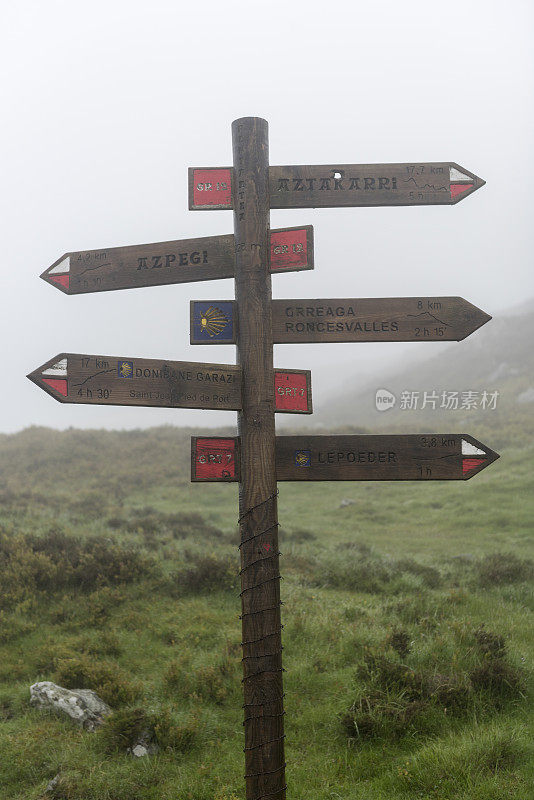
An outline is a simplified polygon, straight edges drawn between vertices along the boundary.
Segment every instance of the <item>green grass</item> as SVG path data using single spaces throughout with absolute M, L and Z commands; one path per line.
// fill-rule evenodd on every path
M 60 772 L 57 800 L 240 800 L 244 795 L 238 568 L 236 543 L 237 487 L 232 485 L 191 485 L 187 473 L 187 432 L 168 429 L 129 433 L 31 430 L 0 440 L 3 497 L 0 548 L 0 793 L 1 800 L 38 800 L 50 779 Z M 470 482 L 383 484 L 280 484 L 279 509 L 283 607 L 288 800 L 428 800 L 527 800 L 534 795 L 533 636 L 532 527 L 534 450 L 517 443 L 499 461 Z M 29 708 L 29 685 L 41 679 L 94 688 L 119 712 L 115 727 L 90 735 L 69 722 Z M 141 713 L 162 745 L 159 755 L 133 761 L 120 745 Z M 339 507 L 345 497 L 356 503 Z

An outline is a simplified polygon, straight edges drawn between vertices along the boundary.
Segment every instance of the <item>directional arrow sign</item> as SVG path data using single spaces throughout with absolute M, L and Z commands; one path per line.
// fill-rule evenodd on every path
M 241 396 L 242 386 L 240 366 L 134 358 L 63 353 L 52 359 L 31 373 L 27 377 L 57 400 L 64 403 L 196 408 L 226 410 L 238 410 L 242 408 Z M 311 372 L 306 370 L 275 370 L 275 411 L 288 413 L 312 413 Z
M 491 319 L 489 315 L 460 297 L 415 297 L 411 298 L 373 298 L 272 300 L 273 343 L 408 341 L 458 341 L 465 338 Z M 191 301 L 191 344 L 226 344 L 236 342 L 236 307 L 234 301 Z
M 281 436 L 276 438 L 276 476 L 278 481 L 308 481 L 467 480 L 494 462 L 500 455 L 467 434 L 431 434 L 406 435 L 344 435 L 322 436 Z M 192 481 L 235 481 L 239 479 L 239 440 L 204 437 L 192 437 Z
M 454 162 L 375 164 L 307 166 L 270 166 L 269 174 L 270 208 L 346 207 L 455 204 L 485 184 L 484 180 Z M 239 200 L 240 187 L 235 185 L 233 170 L 228 167 L 216 168 L 189 168 L 189 206 L 190 210 L 231 209 Z
M 39 277 L 68 294 L 75 294 L 228 278 L 234 277 L 235 267 L 234 236 L 227 235 L 67 253 L 55 262 Z M 271 272 L 283 272 L 313 269 L 313 230 L 312 225 L 271 230 Z

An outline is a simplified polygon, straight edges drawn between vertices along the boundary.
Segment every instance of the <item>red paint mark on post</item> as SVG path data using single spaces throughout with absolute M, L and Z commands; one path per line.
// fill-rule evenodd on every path
M 469 189 L 473 188 L 474 183 L 467 184 L 451 184 L 450 187 L 451 199 L 453 199 Z
M 275 371 L 275 410 L 294 411 L 304 412 L 308 411 L 308 388 L 306 375 L 302 373 L 281 372 Z
M 201 207 L 220 206 L 230 208 L 232 207 L 232 174 L 230 169 L 195 169 L 193 172 L 193 201 L 195 207 Z
M 217 480 L 233 480 L 236 476 L 236 441 L 232 438 L 223 439 L 209 438 L 204 439 L 199 438 L 196 440 L 195 465 L 196 479 L 212 481 Z
M 279 270 L 283 269 L 307 266 L 308 262 L 307 241 L 307 233 L 306 229 L 271 232 L 271 270 Z
M 42 381 L 55 391 L 62 395 L 62 396 L 67 397 L 68 392 L 67 385 L 67 380 L 63 379 L 58 379 L 42 378 Z

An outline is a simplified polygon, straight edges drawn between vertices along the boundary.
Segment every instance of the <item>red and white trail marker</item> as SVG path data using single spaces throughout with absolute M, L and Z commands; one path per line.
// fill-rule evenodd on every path
M 416 163 L 306 165 L 269 167 L 270 208 L 364 207 L 455 204 L 484 185 L 485 181 L 465 168 L 453 162 L 438 162 Z M 194 210 L 212 210 L 233 209 L 238 191 L 231 167 L 215 168 L 189 168 L 189 209 Z
M 235 247 L 233 234 L 217 236 L 71 252 L 63 255 L 40 275 L 42 279 L 69 295 L 230 278 L 235 277 Z M 270 230 L 270 272 L 275 273 L 300 271 L 314 269 L 313 227 L 309 225 Z
M 242 372 L 239 366 L 231 365 L 84 354 L 64 353 L 56 356 L 29 374 L 28 378 L 61 403 L 178 408 L 195 408 L 225 410 L 240 410 L 242 406 Z M 311 374 L 310 370 L 293 370 L 275 369 L 275 411 L 282 413 L 312 414 Z
M 497 453 L 468 434 L 374 435 L 276 436 L 276 481 L 333 481 L 468 480 L 499 458 Z M 201 440 L 192 437 L 192 481 L 227 481 L 238 480 L 239 464 L 229 472 L 225 467 L 225 459 L 230 462 L 228 456 L 221 456 L 222 441 L 227 452 L 232 452 L 232 462 L 239 459 L 239 438 L 221 440 L 205 437 Z M 202 449 L 198 450 L 198 441 L 202 441 Z

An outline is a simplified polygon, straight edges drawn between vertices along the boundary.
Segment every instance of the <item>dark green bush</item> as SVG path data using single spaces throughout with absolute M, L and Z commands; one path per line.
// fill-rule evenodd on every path
M 137 533 L 149 539 L 155 537 L 168 535 L 175 539 L 183 539 L 190 536 L 202 538 L 221 539 L 222 535 L 220 530 L 207 522 L 200 514 L 192 512 L 174 513 L 165 513 L 148 506 L 134 512 L 128 517 L 112 517 L 106 522 L 111 529 L 120 529 L 132 533 Z
M 180 571 L 173 573 L 167 583 L 167 587 L 171 594 L 175 595 L 188 594 L 200 594 L 216 590 L 230 590 L 236 588 L 238 581 L 238 566 L 232 558 L 192 553 L 186 552 L 185 557 L 186 564 Z
M 416 562 L 414 559 L 400 559 L 395 564 L 395 569 L 402 573 L 408 573 L 420 577 L 424 585 L 430 588 L 438 588 L 442 582 L 441 574 L 436 568 Z
M 154 563 L 147 555 L 130 548 L 126 548 L 111 540 L 100 536 L 83 538 L 69 535 L 58 528 L 52 528 L 44 536 L 26 535 L 0 530 L 0 600 L 6 608 L 38 591 L 48 594 L 71 588 L 83 591 L 92 591 L 101 587 L 122 585 L 136 581 L 154 571 Z
M 218 704 L 223 704 L 227 699 L 235 687 L 235 682 L 231 679 L 235 673 L 235 663 L 230 662 L 227 658 L 214 665 L 208 665 L 198 670 L 194 678 L 194 694 L 206 701 Z
M 134 746 L 141 738 L 148 743 L 156 743 L 161 749 L 171 749 L 181 752 L 187 752 L 193 747 L 198 731 L 198 723 L 195 717 L 191 717 L 190 721 L 184 725 L 176 723 L 170 711 L 165 709 L 156 712 L 138 708 L 119 710 L 106 719 L 98 735 L 106 751 L 110 753 L 125 751 Z
M 385 642 L 402 657 L 406 656 L 410 652 L 411 646 L 411 638 L 409 633 L 403 630 L 393 630 Z
M 93 690 L 107 703 L 113 708 L 122 705 L 132 704 L 141 694 L 142 689 L 139 683 L 133 680 L 114 662 L 99 661 L 89 656 L 80 656 L 64 658 L 60 657 L 54 660 L 54 679 L 57 684 L 69 689 L 84 688 Z
M 534 579 L 534 562 L 529 559 L 521 559 L 512 553 L 495 553 L 486 556 L 480 560 L 477 566 L 478 578 L 480 585 L 486 588 L 491 588 L 492 586 L 526 581 Z
M 470 679 L 473 687 L 486 693 L 495 699 L 517 699 L 524 696 L 525 688 L 523 676 L 521 671 L 501 658 L 490 658 L 470 673 Z
M 196 671 L 192 671 L 190 665 L 183 660 L 176 660 L 170 663 L 164 675 L 164 681 L 173 696 L 178 694 L 184 697 L 191 697 L 218 704 L 223 704 L 227 699 L 236 686 L 235 675 L 237 661 L 227 655 L 216 664 L 203 666 Z
M 493 633 L 487 630 L 483 624 L 474 633 L 475 640 L 479 650 L 482 654 L 490 658 L 500 658 L 506 656 L 506 645 L 504 637 Z
M 442 672 L 438 668 L 443 638 L 439 635 L 440 649 L 424 663 L 432 665 L 413 664 L 415 657 L 410 656 L 411 663 L 405 663 L 386 657 L 380 649 L 367 649 L 363 661 L 357 669 L 357 676 L 362 686 L 354 702 L 341 717 L 341 724 L 346 734 L 351 738 L 363 739 L 367 738 L 398 739 L 408 734 L 439 732 L 450 718 L 465 716 L 469 711 L 477 716 L 499 710 L 505 701 L 516 700 L 524 696 L 524 677 L 522 672 L 505 660 L 506 647 L 503 637 L 491 633 L 482 626 L 474 632 L 475 648 L 468 641 L 463 641 L 464 652 L 456 661 L 456 669 L 452 671 L 449 657 Z M 409 656 L 409 637 L 405 631 L 393 631 L 384 644 L 394 648 L 404 658 Z M 462 655 L 467 664 L 471 663 L 474 654 L 479 663 L 469 670 L 461 666 Z

